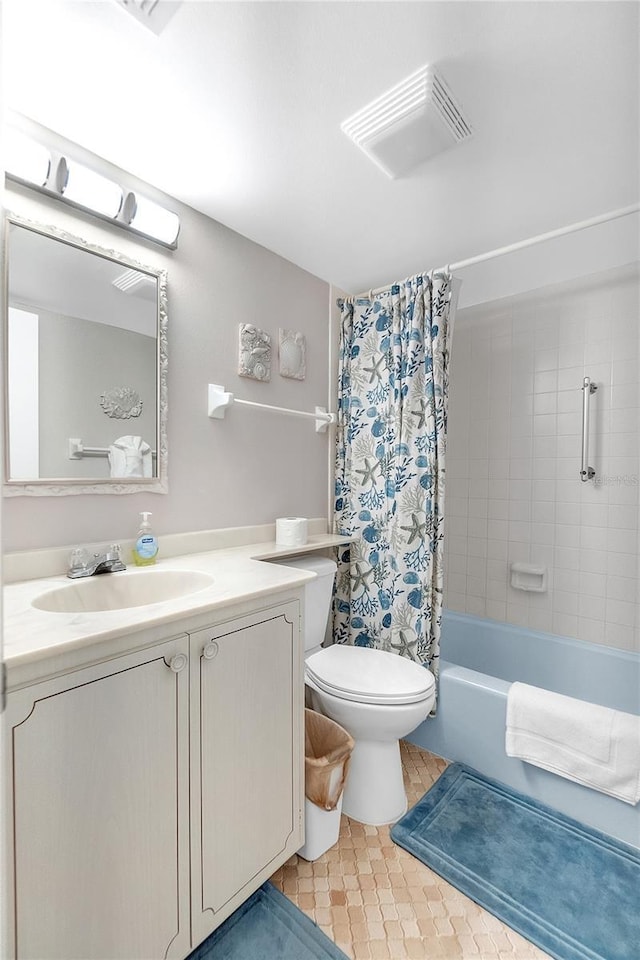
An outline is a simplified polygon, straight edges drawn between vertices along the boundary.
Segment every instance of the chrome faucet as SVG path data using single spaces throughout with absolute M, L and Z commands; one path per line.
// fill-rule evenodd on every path
M 85 548 L 77 548 L 72 551 L 70 558 L 70 565 L 66 575 L 70 578 L 82 578 L 104 573 L 123 571 L 127 569 L 120 555 L 120 544 L 113 544 L 103 553 L 94 553 L 91 557 Z

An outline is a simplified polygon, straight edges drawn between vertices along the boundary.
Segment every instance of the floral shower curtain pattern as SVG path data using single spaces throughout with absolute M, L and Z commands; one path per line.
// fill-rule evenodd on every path
M 334 636 L 336 641 L 393 651 L 427 665 L 437 677 L 442 606 L 443 564 L 444 473 L 449 357 L 453 317 L 452 278 L 448 273 L 415 276 L 371 298 L 339 301 L 341 316 L 335 480 L 335 528 L 339 533 L 357 536 L 340 558 L 334 602 Z

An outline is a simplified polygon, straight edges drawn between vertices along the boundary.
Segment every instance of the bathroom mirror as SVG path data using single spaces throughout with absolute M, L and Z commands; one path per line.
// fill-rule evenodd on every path
M 167 402 L 167 337 L 166 272 L 143 265 L 112 250 L 103 249 L 53 227 L 41 225 L 11 214 L 6 217 L 6 295 L 4 315 L 5 397 L 5 495 L 61 495 L 79 493 L 167 492 L 166 406 Z

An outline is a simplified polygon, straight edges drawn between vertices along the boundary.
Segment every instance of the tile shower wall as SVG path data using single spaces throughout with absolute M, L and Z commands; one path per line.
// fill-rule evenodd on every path
M 639 542 L 640 444 L 639 272 L 636 264 L 460 311 L 456 319 L 452 357 L 447 456 L 445 605 L 450 609 L 619 648 L 640 650 Z M 599 386 L 591 401 L 590 463 L 596 470 L 595 482 L 579 481 L 582 417 L 582 377 L 589 376 Z M 510 564 L 523 561 L 547 568 L 547 589 L 544 593 L 523 592 L 510 586 Z

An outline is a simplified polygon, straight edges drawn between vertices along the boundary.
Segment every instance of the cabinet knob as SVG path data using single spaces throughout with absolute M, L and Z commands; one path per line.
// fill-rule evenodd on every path
M 213 640 L 211 640 L 204 646 L 202 654 L 204 658 L 210 660 L 216 657 L 219 650 L 219 646 L 217 642 Z
M 186 667 L 188 663 L 188 657 L 184 654 L 181 653 L 174 655 L 168 663 L 169 668 L 175 673 L 179 673 Z

